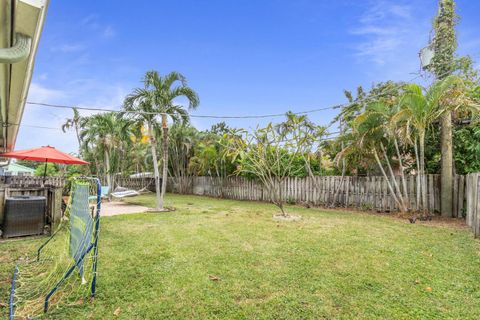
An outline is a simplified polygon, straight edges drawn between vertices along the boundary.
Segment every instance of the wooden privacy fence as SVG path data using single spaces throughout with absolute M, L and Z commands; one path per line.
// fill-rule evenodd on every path
M 474 233 L 475 237 L 480 237 L 480 173 L 473 173 L 466 176 L 466 221 L 467 225 L 471 227 Z
M 285 201 L 292 203 L 307 204 L 315 206 L 324 206 L 354 208 L 383 212 L 397 211 L 398 208 L 388 188 L 386 179 L 382 176 L 358 177 L 322 176 L 313 178 L 309 177 L 303 178 L 291 177 L 284 180 L 280 186 L 282 195 Z M 167 190 L 176 193 L 202 195 L 228 199 L 262 201 L 270 201 L 270 196 L 265 187 L 257 181 L 235 176 L 225 178 L 217 177 L 203 177 L 188 176 L 178 178 L 169 176 Z M 466 218 L 466 222 L 473 230 L 476 237 L 480 237 L 480 173 L 473 173 L 465 176 L 455 175 L 453 190 L 453 209 L 454 217 L 461 218 Z M 440 213 L 440 175 L 427 175 L 427 206 L 429 211 L 433 213 Z M 116 178 L 116 185 L 137 190 L 146 189 L 155 192 L 155 182 L 154 178 L 141 177 L 143 178 Z M 416 176 L 407 176 L 407 192 L 409 196 L 410 205 L 413 210 L 421 210 L 417 202 L 417 191 Z M 400 178 L 398 177 L 396 182 L 400 185 Z
M 115 187 L 122 187 L 135 190 L 148 190 L 154 192 L 155 192 L 155 178 L 150 177 L 130 178 L 117 177 L 114 181 L 115 183 Z
M 320 176 L 302 178 L 292 177 L 285 179 L 280 186 L 283 197 L 287 202 L 296 203 L 304 203 L 319 206 L 348 207 L 383 212 L 397 211 L 398 208 L 388 188 L 386 179 L 382 176 L 358 177 Z M 202 195 L 224 198 L 242 200 L 270 201 L 270 195 L 259 182 L 241 177 L 229 177 L 225 178 L 215 177 L 187 177 L 177 178 L 171 177 L 169 181 L 169 191 L 173 192 Z M 440 212 L 440 175 L 427 175 L 427 203 L 429 212 Z M 455 181 L 454 213 L 456 217 L 463 217 L 465 213 L 464 209 L 465 199 L 465 176 L 456 176 Z M 420 210 L 417 200 L 416 176 L 407 176 L 407 187 L 411 208 L 415 210 Z M 400 177 L 398 181 L 400 186 Z
M 14 187 L 37 187 L 43 185 L 43 177 L 33 176 L 0 176 L 0 184 L 7 185 Z M 46 177 L 45 182 L 45 186 L 62 187 L 65 185 L 65 177 Z

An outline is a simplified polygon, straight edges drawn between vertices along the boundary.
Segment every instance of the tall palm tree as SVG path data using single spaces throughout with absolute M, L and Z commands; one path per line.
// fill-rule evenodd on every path
M 170 117 L 174 123 L 180 122 L 187 123 L 189 120 L 189 116 L 185 107 L 175 100 L 182 97 L 188 99 L 188 109 L 195 109 L 199 104 L 199 98 L 196 92 L 187 85 L 186 77 L 177 72 L 172 72 L 162 77 L 157 71 L 148 71 L 143 78 L 144 87 L 135 89 L 131 94 L 127 96 L 124 102 L 124 110 L 131 113 L 133 118 L 141 125 L 146 125 L 148 129 L 155 177 L 156 189 L 156 210 L 163 210 L 164 201 L 164 197 L 166 190 L 168 170 L 168 124 L 167 117 Z M 160 188 L 159 179 L 160 175 L 159 172 L 156 148 L 155 128 L 158 128 L 160 120 L 163 131 L 163 139 L 162 148 L 163 158 L 162 183 Z
M 73 116 L 72 118 L 68 118 L 64 124 L 62 124 L 61 128 L 64 133 L 68 130 L 72 129 L 72 127 L 75 131 L 79 148 L 79 154 L 81 155 L 82 151 L 81 144 L 82 146 L 82 141 L 80 136 L 80 132 L 83 125 L 85 124 L 86 118 L 82 117 L 79 112 L 77 108 L 72 108 L 73 110 Z

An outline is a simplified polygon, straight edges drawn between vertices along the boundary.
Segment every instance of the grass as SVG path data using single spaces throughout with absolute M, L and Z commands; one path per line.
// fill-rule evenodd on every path
M 300 214 L 305 218 L 299 222 L 274 222 L 271 215 L 278 211 L 270 204 L 213 199 L 193 196 L 168 195 L 167 204 L 178 209 L 171 213 L 145 213 L 102 218 L 101 227 L 98 294 L 94 302 L 67 308 L 53 308 L 46 318 L 55 319 L 297 319 L 480 319 L 480 245 L 466 229 L 409 224 L 402 220 L 368 214 L 287 207 L 290 213 Z M 14 261 L 22 252 L 33 250 L 39 239 L 0 242 L 0 285 L 2 301 L 6 301 Z M 140 196 L 127 201 L 152 207 L 154 200 L 153 196 Z

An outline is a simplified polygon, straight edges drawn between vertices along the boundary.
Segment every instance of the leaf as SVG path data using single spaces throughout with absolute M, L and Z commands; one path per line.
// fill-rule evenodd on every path
M 425 289 L 427 292 L 431 292 L 434 290 L 430 287 L 426 287 Z
M 221 278 L 217 276 L 213 275 L 209 275 L 209 279 L 212 281 L 221 281 Z
M 118 317 L 119 316 L 121 312 L 121 308 L 119 307 L 116 309 L 115 310 L 113 313 L 115 317 L 116 315 Z

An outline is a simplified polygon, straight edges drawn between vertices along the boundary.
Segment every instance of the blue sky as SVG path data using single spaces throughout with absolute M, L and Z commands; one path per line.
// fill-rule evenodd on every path
M 316 0 L 244 0 L 112 1 L 85 0 L 81 1 L 64 1 L 52 0 L 50 5 L 38 53 L 28 100 L 48 103 L 119 109 L 124 97 L 134 88 L 141 85 L 140 80 L 147 70 L 155 69 L 163 74 L 173 70 L 181 72 L 200 96 L 201 104 L 195 114 L 236 115 L 247 115 L 281 113 L 288 110 L 301 111 L 344 103 L 343 89 L 354 90 L 359 84 L 369 88 L 373 83 L 389 80 L 410 80 L 419 72 L 418 52 L 428 41 L 433 17 L 437 9 L 437 0 L 340 0 L 336 1 Z M 72 112 L 67 110 L 43 108 L 27 105 L 17 141 L 16 150 L 48 144 L 68 152 L 77 151 L 77 145 L 73 132 L 63 133 L 59 130 L 33 128 L 28 125 L 59 127 Z M 462 18 L 458 28 L 459 54 L 471 54 L 476 61 L 480 60 L 479 20 L 480 0 L 457 0 L 458 13 Z M 336 111 L 330 110 L 310 115 L 311 119 L 322 124 L 329 123 Z M 251 127 L 276 119 L 250 120 L 226 121 L 233 126 Z M 193 119 L 193 124 L 202 130 L 219 120 Z

